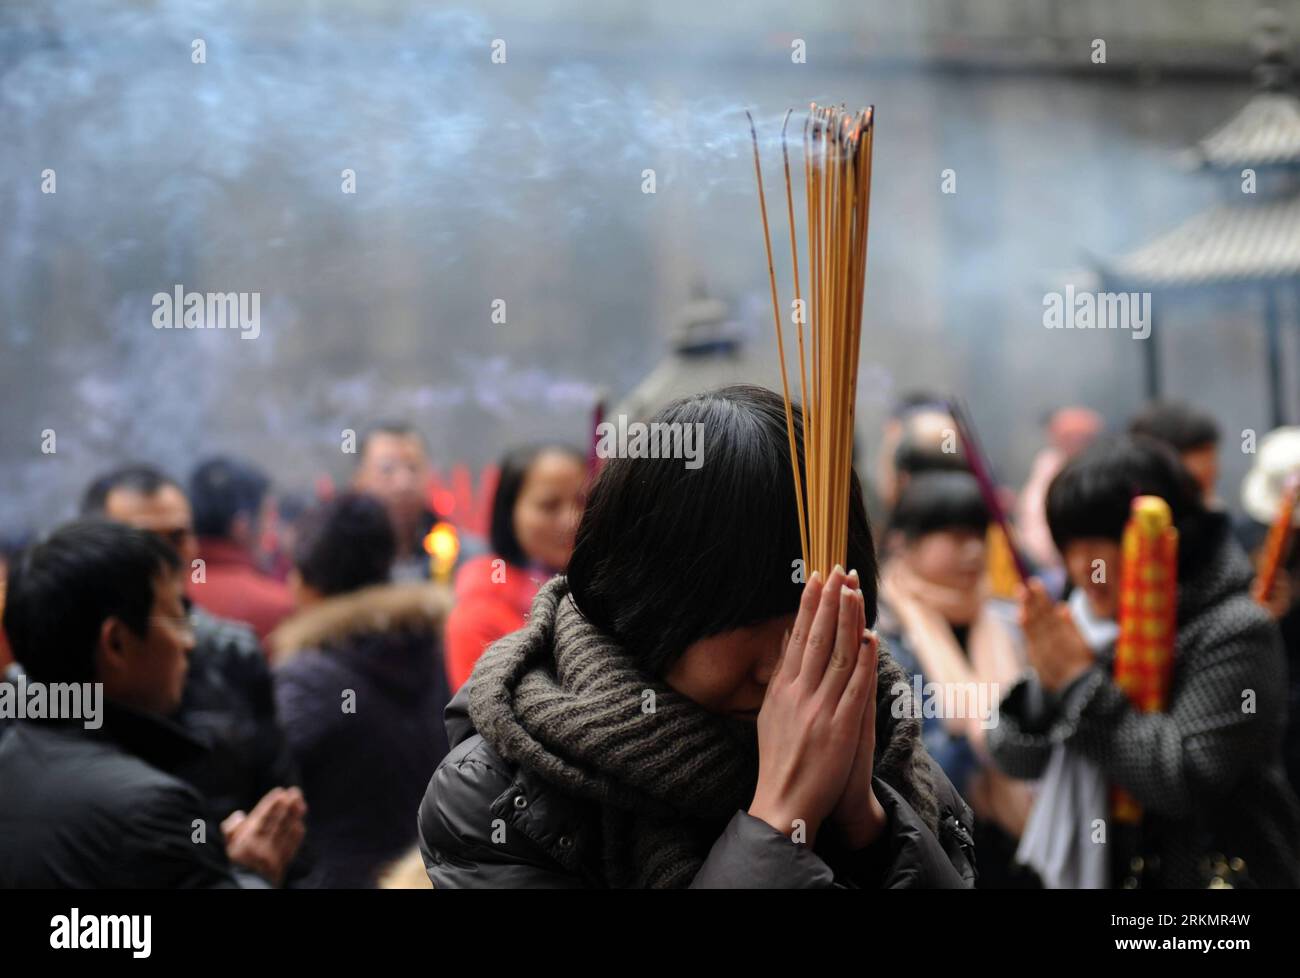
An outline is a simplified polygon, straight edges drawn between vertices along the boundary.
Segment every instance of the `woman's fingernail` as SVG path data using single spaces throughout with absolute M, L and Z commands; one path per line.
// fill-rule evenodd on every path
M 837 563 L 834 567 L 833 572 L 842 575 L 845 573 L 841 564 Z
M 814 570 L 808 580 L 808 584 L 817 583 L 821 583 L 821 578 L 820 571 Z

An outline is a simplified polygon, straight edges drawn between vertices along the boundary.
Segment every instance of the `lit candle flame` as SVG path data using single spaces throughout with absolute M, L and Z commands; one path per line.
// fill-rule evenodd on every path
M 454 526 L 447 522 L 443 521 L 435 524 L 423 540 L 424 550 L 430 555 L 430 570 L 432 578 L 439 583 L 448 583 L 458 555 L 460 547 L 458 534 Z

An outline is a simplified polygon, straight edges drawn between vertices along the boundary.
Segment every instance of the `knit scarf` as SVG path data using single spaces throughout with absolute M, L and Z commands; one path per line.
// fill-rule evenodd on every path
M 610 887 L 674 888 L 689 885 L 727 822 L 753 798 L 758 768 L 756 727 L 751 723 L 711 713 L 638 667 L 636 660 L 620 644 L 585 620 L 570 598 L 566 579 L 561 575 L 539 590 L 525 628 L 491 645 L 478 664 L 469 693 L 469 711 L 476 730 L 503 757 L 569 793 L 593 803 L 600 811 L 602 860 L 605 880 Z M 908 685 L 903 672 L 882 653 L 879 686 L 876 773 L 902 793 L 933 829 L 938 822 L 927 756 L 920 744 L 920 720 L 893 717 L 889 705 L 895 684 Z

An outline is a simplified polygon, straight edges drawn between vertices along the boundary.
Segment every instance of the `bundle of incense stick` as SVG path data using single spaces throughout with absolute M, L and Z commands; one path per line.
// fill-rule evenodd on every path
M 1274 587 L 1279 571 L 1286 559 L 1293 534 L 1295 510 L 1300 498 L 1300 473 L 1295 473 L 1286 480 L 1279 502 L 1279 507 L 1266 539 L 1264 553 L 1257 576 L 1252 586 L 1252 596 L 1257 603 L 1266 605 Z
M 874 106 L 853 114 L 834 108 L 812 105 L 803 130 L 803 161 L 809 279 L 806 306 L 801 281 L 787 132 L 790 111 L 781 130 L 793 281 L 792 319 L 797 330 L 799 357 L 799 395 L 803 417 L 804 451 L 802 472 L 799 463 L 789 376 L 786 360 L 782 309 L 778 296 L 756 130 L 750 116 L 755 167 L 766 250 L 805 571 L 824 574 L 846 561 L 856 393 L 867 254 Z M 804 325 L 810 328 L 805 345 Z
M 991 468 L 976 435 L 968 413 L 957 400 L 949 400 L 948 406 L 957 429 L 957 434 L 964 450 L 967 464 L 979 487 L 980 493 L 993 524 L 999 528 L 1006 541 L 1015 570 L 1022 583 L 1027 583 L 1030 575 L 1026 564 L 1017 545 L 1013 530 L 1000 501 Z

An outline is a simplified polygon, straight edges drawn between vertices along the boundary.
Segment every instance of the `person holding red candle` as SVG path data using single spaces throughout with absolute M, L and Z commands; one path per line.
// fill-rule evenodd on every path
M 1140 823 L 1129 833 L 1111 820 L 1105 792 L 1079 790 L 1075 798 L 1092 798 L 1092 807 L 1059 808 L 1035 830 L 1036 806 L 1020 848 L 1045 868 L 1047 885 L 1191 888 L 1222 884 L 1288 888 L 1300 885 L 1300 806 L 1285 780 L 1279 754 L 1285 711 L 1285 671 L 1276 625 L 1250 595 L 1251 566 L 1229 533 L 1225 517 L 1206 508 L 1200 488 L 1170 448 L 1148 437 L 1126 436 L 1097 443 L 1067 464 L 1051 483 L 1047 499 L 1047 520 L 1074 587 L 1068 603 L 1057 605 L 1036 580 L 1022 590 L 1020 617 L 1032 673 L 1005 696 L 987 742 L 995 762 L 1013 777 L 1044 778 L 1035 804 L 1050 806 L 1064 795 L 1064 781 L 1085 789 L 1092 769 L 1106 786 L 1122 789 L 1141 810 Z M 1121 594 L 1121 541 L 1136 496 L 1157 496 L 1168 504 L 1178 536 L 1176 630 L 1168 695 L 1161 711 L 1146 712 L 1132 701 L 1112 676 Z

